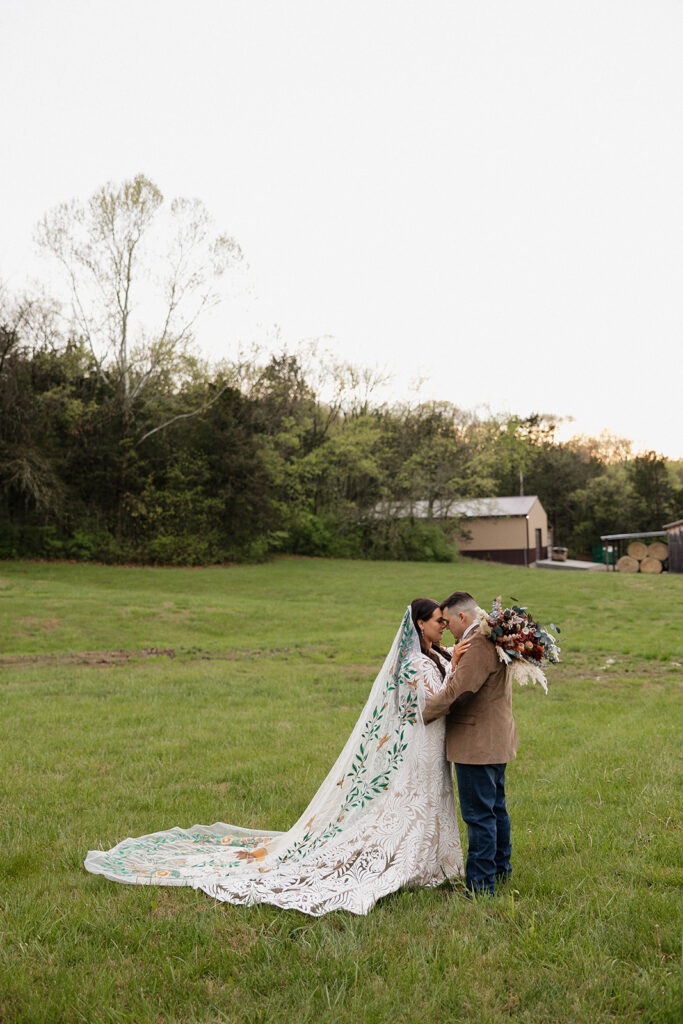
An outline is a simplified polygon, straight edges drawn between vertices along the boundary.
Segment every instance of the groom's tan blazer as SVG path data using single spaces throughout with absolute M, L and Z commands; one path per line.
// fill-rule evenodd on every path
M 518 734 L 512 713 L 511 700 L 511 684 L 508 680 L 504 664 L 499 661 L 493 642 L 480 635 L 478 625 L 468 636 L 470 646 L 461 659 L 446 687 L 436 695 L 428 695 L 423 713 L 423 722 L 427 723 L 446 715 L 446 757 L 451 762 L 466 764 L 503 764 L 516 758 Z

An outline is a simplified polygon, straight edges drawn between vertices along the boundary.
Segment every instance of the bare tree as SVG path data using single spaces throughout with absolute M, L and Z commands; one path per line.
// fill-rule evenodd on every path
M 633 442 L 628 439 L 612 433 L 604 428 L 598 437 L 593 437 L 583 434 L 576 434 L 567 442 L 567 446 L 577 452 L 583 452 L 588 458 L 592 457 L 607 465 L 611 465 L 625 462 L 633 457 Z
M 322 432 L 324 437 L 330 424 L 339 417 L 350 420 L 366 415 L 375 401 L 376 393 L 392 380 L 391 374 L 384 368 L 378 366 L 370 367 L 358 367 L 348 361 L 339 359 L 335 351 L 337 343 L 333 336 L 326 336 L 301 342 L 296 351 L 296 356 L 305 377 L 320 401 L 327 414 L 325 427 Z
M 221 388 L 200 399 L 193 408 L 169 411 L 167 403 L 156 404 L 151 400 L 160 392 L 170 393 L 180 378 L 190 376 L 196 364 L 190 351 L 198 318 L 219 301 L 218 281 L 228 268 L 243 260 L 237 241 L 215 231 L 207 210 L 199 200 L 175 199 L 166 205 L 158 187 L 142 174 L 119 185 L 107 183 L 84 202 L 73 200 L 48 211 L 35 231 L 39 246 L 58 260 L 70 287 L 74 331 L 84 340 L 93 355 L 97 371 L 114 389 L 121 420 L 121 447 L 118 524 L 121 533 L 131 447 L 180 419 L 200 414 L 221 396 Z M 136 411 L 145 408 L 145 428 L 135 431 Z M 150 410 L 155 407 L 157 422 L 150 428 Z
M 217 282 L 228 268 L 242 261 L 242 253 L 235 239 L 217 233 L 201 200 L 175 199 L 167 204 L 157 186 L 142 174 L 119 185 L 107 183 L 84 202 L 76 200 L 59 205 L 44 216 L 35 232 L 39 246 L 59 261 L 70 289 L 74 328 L 90 347 L 99 373 L 115 386 L 121 415 L 123 439 L 137 443 L 179 418 L 176 414 L 133 438 L 136 403 L 154 383 L 173 380 L 184 373 L 198 317 L 221 300 Z M 216 394 L 179 416 L 197 415 L 220 396 Z

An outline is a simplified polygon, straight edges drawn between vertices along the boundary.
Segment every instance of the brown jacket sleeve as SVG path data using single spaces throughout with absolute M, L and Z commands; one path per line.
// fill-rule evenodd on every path
M 428 694 L 422 714 L 424 723 L 426 724 L 448 713 L 453 703 L 465 702 L 483 686 L 495 666 L 492 662 L 491 642 L 483 637 L 473 637 L 471 646 L 464 654 L 445 688 L 433 696 Z

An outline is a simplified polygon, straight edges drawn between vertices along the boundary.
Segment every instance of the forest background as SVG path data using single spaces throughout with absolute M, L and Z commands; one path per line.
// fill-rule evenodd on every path
M 388 404 L 375 398 L 383 374 L 349 364 L 320 343 L 303 344 L 296 352 L 246 353 L 212 364 L 198 355 L 197 323 L 219 301 L 218 280 L 244 259 L 237 241 L 214 231 L 210 216 L 198 200 L 166 201 L 152 181 L 140 175 L 121 185 L 107 184 L 86 201 L 64 204 L 47 214 L 37 229 L 37 241 L 63 270 L 70 294 L 69 310 L 45 289 L 18 297 L 0 289 L 0 556 L 69 558 L 113 563 L 194 564 L 261 560 L 276 552 L 317 556 L 449 561 L 457 555 L 457 538 L 467 526 L 447 513 L 458 499 L 527 493 L 538 495 L 554 529 L 554 543 L 568 547 L 571 555 L 589 557 L 602 533 L 659 530 L 683 508 L 683 460 L 669 461 L 654 451 L 634 453 L 629 441 L 605 432 L 598 438 L 579 436 L 560 444 L 553 415 L 484 415 L 444 402 L 422 401 Z M 506 373 L 522 387 L 534 387 L 538 375 L 529 353 L 511 351 L 509 365 L 485 371 Z M 469 363 L 450 364 L 444 353 L 443 369 L 465 391 Z M 419 520 L 410 513 L 416 502 L 426 502 L 430 515 Z M 429 341 L 416 338 L 416 366 Z

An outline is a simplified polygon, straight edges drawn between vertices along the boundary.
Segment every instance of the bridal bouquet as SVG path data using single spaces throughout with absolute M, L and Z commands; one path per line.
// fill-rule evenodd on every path
M 479 618 L 481 634 L 490 638 L 495 645 L 499 659 L 507 665 L 509 676 L 520 684 L 539 683 L 547 694 L 547 681 L 541 665 L 545 663 L 556 664 L 559 660 L 560 649 L 554 634 L 562 631 L 552 623 L 547 628 L 533 618 L 526 607 L 516 605 L 503 609 L 501 597 L 494 599 L 491 613 L 487 614 L 481 609 Z

